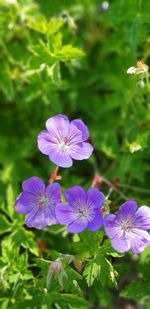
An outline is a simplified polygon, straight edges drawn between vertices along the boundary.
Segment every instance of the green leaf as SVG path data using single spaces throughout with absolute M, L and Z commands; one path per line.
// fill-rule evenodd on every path
M 45 260 L 40 258 L 34 258 L 34 262 L 35 261 L 37 266 L 41 269 L 41 273 L 45 276 L 47 274 L 49 266 L 50 266 L 50 261 L 49 260 Z
M 132 281 L 129 285 L 124 288 L 120 294 L 121 297 L 130 298 L 128 299 L 133 299 L 133 296 L 136 301 L 140 301 L 146 298 L 149 298 L 150 292 L 150 285 L 148 283 L 142 282 Z
M 97 264 L 100 266 L 100 270 L 99 279 L 102 285 L 113 286 L 117 287 L 117 283 L 116 279 L 117 273 L 113 267 L 113 266 L 108 259 L 101 255 L 99 256 L 97 256 L 96 259 Z
M 45 34 L 53 35 L 61 28 L 64 23 L 64 22 L 62 18 L 54 18 L 56 17 L 51 18 L 48 22 L 46 19 L 43 15 L 39 15 L 35 18 L 28 18 L 27 22 L 27 26 L 32 29 L 38 32 Z
M 37 303 L 40 309 L 41 308 L 51 308 L 56 304 L 60 305 L 61 308 L 65 308 L 69 305 L 68 304 L 72 306 L 76 309 L 77 308 L 86 309 L 88 305 L 88 303 L 84 298 L 80 297 L 77 295 L 66 293 L 61 293 L 55 292 L 47 293 L 49 292 L 45 290 L 44 292 L 36 288 L 34 288 L 34 289 L 30 287 L 28 290 L 30 297 L 30 299 L 23 299 L 25 300 L 19 299 L 19 301 L 15 308 L 19 309 L 19 308 L 23 306 L 23 308 L 37 308 Z
M 7 298 L 4 298 L 0 299 L 0 305 L 1 309 L 5 309 L 9 308 L 9 299 Z
M 113 266 L 107 257 L 107 255 L 110 256 L 108 255 L 115 257 L 121 257 L 122 255 L 118 253 L 111 247 L 110 241 L 108 238 L 98 249 L 94 259 L 93 261 L 98 265 L 99 269 L 98 275 L 97 278 L 101 283 L 103 285 L 113 286 L 117 287 L 117 283 L 116 278 L 118 274 L 117 273 Z
M 31 49 L 31 51 L 35 56 L 39 58 L 41 64 L 46 64 L 50 66 L 51 66 L 56 62 L 56 58 L 55 58 L 53 53 L 49 50 L 45 43 L 41 40 L 39 40 L 39 44 L 37 45 L 31 46 L 30 51 Z
M 5 238 L 3 239 L 1 245 L 2 243 L 2 257 L 3 261 L 9 264 L 10 262 L 13 263 L 13 262 L 16 258 L 17 255 L 18 257 L 19 247 L 17 246 L 15 247 L 12 241 L 11 237 L 7 238 Z
M 37 17 L 33 19 L 33 18 L 31 19 L 30 17 L 27 21 L 27 26 L 32 29 L 36 31 L 41 33 L 46 34 L 48 33 L 48 23 L 45 17 L 43 15 L 39 16 L 41 15 L 37 16 Z
M 147 246 L 144 250 L 140 255 L 140 259 L 141 263 L 146 263 L 150 262 L 150 246 Z
M 14 204 L 15 198 L 14 189 L 12 185 L 8 185 L 7 190 L 7 207 L 8 215 L 11 216 L 9 217 L 13 219 L 15 212 L 14 208 Z
M 62 85 L 61 77 L 60 66 L 59 62 L 55 62 L 54 65 L 50 66 L 52 67 L 47 66 L 47 69 L 48 75 L 51 79 L 53 84 L 57 86 L 58 88 L 61 84 Z
M 54 18 L 51 18 L 48 24 L 48 31 L 49 35 L 55 34 L 63 25 L 64 24 L 64 20 L 62 18 L 58 18 L 52 17 Z
M 79 256 L 88 257 L 94 254 L 98 249 L 103 237 L 103 232 L 102 230 L 94 233 L 93 232 L 89 230 L 85 230 L 85 231 L 81 233 L 78 237 L 79 237 L 78 241 L 74 243 L 74 247 L 76 252 L 77 252 Z
M 26 249 L 27 249 L 32 253 L 37 256 L 39 255 L 39 252 L 37 244 L 34 240 L 34 236 L 33 232 L 25 230 L 23 227 L 20 227 L 20 229 L 16 229 L 12 235 L 12 237 L 11 238 L 14 244 L 14 246 L 19 247 L 17 246 L 22 246 Z
M 150 278 L 150 274 L 149 270 L 150 266 L 150 262 L 148 259 L 144 264 L 141 260 L 141 263 L 139 263 L 137 268 L 140 275 L 140 277 L 142 277 L 145 282 L 149 283 Z
M 11 229 L 11 224 L 6 218 L 6 217 L 0 214 L 0 234 L 2 234 L 6 232 L 9 232 Z
M 83 274 L 86 278 L 86 279 L 88 286 L 90 286 L 94 283 L 95 279 L 99 280 L 100 281 L 102 285 L 106 285 L 113 286 L 111 285 L 117 286 L 116 278 L 117 274 L 118 273 L 114 270 L 113 266 L 109 260 L 108 261 L 107 254 L 108 256 L 110 255 L 114 257 L 118 257 L 123 256 L 119 254 L 111 247 L 110 240 L 107 240 L 99 247 L 98 243 L 95 252 L 95 256 L 85 267 Z
M 89 285 L 87 286 L 92 286 L 92 285 L 97 277 L 99 276 L 100 270 L 100 265 L 97 264 L 93 261 L 92 261 L 88 263 L 85 267 L 83 274 L 83 276 L 85 276 L 87 284 Z
M 64 304 L 62 303 L 73 305 L 78 307 L 75 308 L 82 308 L 80 307 L 85 306 L 87 305 L 87 301 L 84 299 L 76 295 L 67 294 L 63 294 L 53 293 L 52 296 L 53 299 L 55 299 L 56 303 L 61 304 L 61 303 Z
M 39 40 L 39 45 L 35 45 L 30 47 L 31 52 L 37 57 L 38 57 L 42 65 L 44 63 L 50 66 L 51 66 L 57 62 L 58 60 L 61 61 L 67 61 L 80 58 L 84 56 L 84 53 L 79 49 L 71 45 L 67 45 L 63 46 L 60 48 L 56 49 L 56 45 L 54 50 L 49 49 L 45 43 L 41 40 Z
M 84 55 L 85 55 L 83 51 L 82 51 L 78 48 L 74 47 L 71 45 L 64 45 L 61 49 L 56 52 L 55 50 L 54 56 L 61 61 L 67 61 L 80 58 L 84 57 Z
M 8 101 L 12 100 L 14 96 L 14 91 L 12 82 L 11 77 L 11 73 L 10 68 L 8 63 L 4 62 L 0 62 L 0 68 L 1 76 L 0 85 L 0 89 L 4 94 L 6 97 Z
M 33 276 L 32 271 L 28 270 L 28 254 L 26 250 L 25 252 L 20 255 L 16 258 L 16 264 L 14 261 L 13 268 L 16 268 L 16 271 L 19 272 L 21 280 L 28 280 L 34 277 Z

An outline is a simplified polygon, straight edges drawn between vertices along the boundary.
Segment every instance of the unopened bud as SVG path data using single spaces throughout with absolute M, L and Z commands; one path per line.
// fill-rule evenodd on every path
M 141 81 L 138 81 L 136 85 L 138 88 L 142 88 L 143 89 L 145 85 L 143 80 L 139 80 Z
M 103 181 L 103 177 L 97 174 L 97 175 L 94 176 L 92 183 L 92 187 L 99 187 L 99 186 L 102 182 Z
M 59 257 L 56 261 L 52 262 L 49 268 L 47 276 L 47 289 L 49 289 L 53 283 L 54 279 L 58 281 L 59 281 L 60 274 L 63 269 L 61 260 Z
M 49 268 L 49 271 L 53 273 L 53 272 L 57 271 L 55 272 L 59 272 L 62 268 L 62 263 L 60 258 L 59 257 L 56 261 L 52 262 Z
M 40 242 L 39 240 L 37 244 L 39 249 L 41 252 L 47 251 L 46 250 L 46 242 L 44 240 L 40 240 Z
M 83 268 L 83 264 L 81 259 L 76 259 L 78 258 L 74 257 L 73 260 L 74 265 L 76 269 L 79 273 L 81 273 Z

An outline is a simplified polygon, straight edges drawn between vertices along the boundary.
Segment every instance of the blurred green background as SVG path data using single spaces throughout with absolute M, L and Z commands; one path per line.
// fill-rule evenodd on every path
M 46 239 L 49 248 L 53 248 L 59 252 L 72 252 L 71 238 L 68 238 L 68 243 L 62 242 L 61 237 L 56 231 L 32 232 L 23 227 L 23 217 L 14 213 L 13 207 L 15 199 L 21 190 L 21 182 L 34 175 L 41 177 L 47 182 L 50 174 L 54 167 L 47 157 L 40 153 L 37 147 L 37 134 L 45 128 L 45 121 L 50 117 L 59 113 L 66 114 L 70 119 L 81 118 L 89 127 L 91 141 L 94 146 L 94 155 L 88 161 L 74 162 L 73 168 L 59 171 L 63 178 L 62 185 L 63 189 L 76 184 L 83 185 L 86 189 L 90 186 L 95 173 L 103 175 L 108 181 L 119 184 L 119 194 L 114 190 L 110 198 L 113 202 L 109 205 L 114 212 L 123 200 L 122 194 L 127 198 L 135 198 L 139 204 L 150 205 L 150 149 L 149 145 L 150 137 L 150 82 L 142 76 L 130 76 L 126 74 L 128 68 L 136 65 L 137 60 L 142 59 L 150 66 L 150 2 L 142 0 L 117 0 L 107 1 L 85 0 L 58 0 L 52 1 L 41 0 L 37 1 L 27 0 L 0 0 L 0 203 L 1 207 L 0 224 L 0 230 L 2 245 L 0 265 L 2 269 L 0 277 L 2 296 L 1 300 L 2 308 L 17 308 L 22 304 L 26 308 L 52 308 L 41 305 L 23 302 L 19 302 L 20 295 L 26 299 L 31 292 L 24 290 L 26 280 L 33 280 L 30 270 L 26 278 L 18 279 L 18 265 L 26 265 L 28 269 L 27 257 L 23 257 L 21 261 L 16 259 L 22 252 L 20 248 L 26 248 L 28 253 L 38 255 L 37 240 Z M 127 284 L 142 273 L 148 271 L 137 269 L 133 271 L 133 279 L 130 274 L 126 278 L 125 273 L 129 274 L 134 264 L 129 257 L 118 270 L 123 278 L 120 284 L 119 291 L 112 292 L 96 283 L 91 293 L 84 290 L 84 298 L 89 299 L 89 305 L 81 308 L 126 308 L 126 301 L 119 297 L 120 290 Z M 130 305 L 136 308 L 136 302 L 143 300 L 149 296 L 148 286 L 149 278 L 146 278 L 143 295 L 135 293 L 132 286 L 121 295 L 133 299 Z M 149 263 L 150 249 L 142 257 L 143 261 Z M 102 184 L 101 188 L 106 195 L 109 188 Z M 66 304 L 60 304 L 60 308 L 68 308 Z M 37 271 L 36 266 L 33 272 L 36 278 Z M 143 308 L 149 308 L 146 302 Z M 95 304 L 103 307 L 94 307 Z M 144 264 L 147 269 L 149 264 Z

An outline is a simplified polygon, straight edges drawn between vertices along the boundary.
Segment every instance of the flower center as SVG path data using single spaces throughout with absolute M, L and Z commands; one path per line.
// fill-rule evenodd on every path
M 128 221 L 122 221 L 120 222 L 121 226 L 121 229 L 125 232 L 129 232 L 130 231 L 132 227 L 132 223 L 131 220 L 126 220 Z
M 39 208 L 47 208 L 48 204 L 49 204 L 49 200 L 48 197 L 44 196 L 43 196 L 39 198 L 38 202 Z
M 66 141 L 62 141 L 59 145 L 61 150 L 64 151 L 66 151 L 68 148 L 67 142 Z
M 92 217 L 93 219 L 93 214 L 91 212 L 89 208 L 79 208 L 75 211 L 77 211 L 77 219 L 80 221 L 84 222 L 91 221 Z

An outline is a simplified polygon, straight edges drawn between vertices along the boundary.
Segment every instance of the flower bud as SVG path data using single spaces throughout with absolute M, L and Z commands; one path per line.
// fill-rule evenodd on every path
M 62 263 L 60 258 L 57 259 L 53 262 L 51 264 L 48 271 L 47 278 L 47 288 L 49 289 L 54 282 L 54 279 L 58 281 L 59 281 L 59 279 L 62 269 L 63 271 Z
M 62 263 L 60 258 L 56 259 L 56 261 L 52 262 L 49 268 L 49 270 L 51 273 L 55 272 L 59 272 L 62 268 Z
M 92 187 L 97 187 L 95 188 L 99 187 L 99 186 L 103 181 L 103 177 L 100 175 L 98 174 L 94 176 L 93 179 L 92 183 Z
M 143 89 L 145 85 L 143 80 L 141 80 L 137 82 L 136 86 L 139 88 Z
M 83 266 L 82 260 L 75 257 L 74 256 L 73 261 L 74 265 L 77 271 L 80 273 L 82 272 Z

